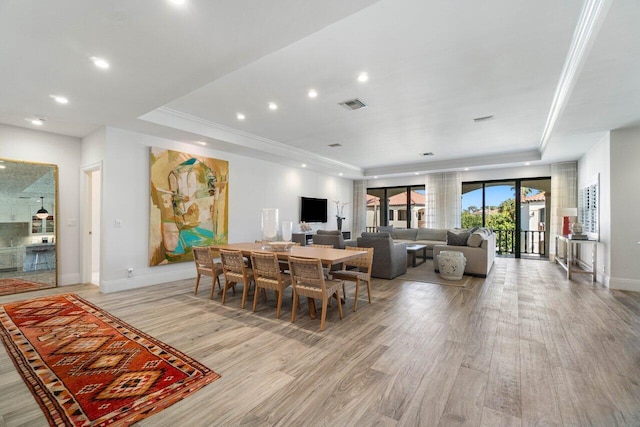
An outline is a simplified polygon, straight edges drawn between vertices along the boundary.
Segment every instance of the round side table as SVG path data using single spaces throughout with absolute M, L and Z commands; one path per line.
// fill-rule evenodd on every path
M 466 259 L 463 253 L 458 251 L 441 251 L 437 256 L 440 275 L 443 279 L 450 280 L 461 280 L 463 275 L 466 264 Z

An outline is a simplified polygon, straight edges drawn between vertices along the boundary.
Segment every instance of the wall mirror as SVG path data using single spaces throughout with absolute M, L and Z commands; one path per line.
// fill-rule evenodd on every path
M 0 296 L 57 286 L 57 205 L 58 169 L 57 165 L 25 162 L 6 159 L 0 159 Z

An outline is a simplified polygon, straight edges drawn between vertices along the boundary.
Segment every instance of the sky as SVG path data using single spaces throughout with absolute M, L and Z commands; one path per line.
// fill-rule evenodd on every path
M 489 206 L 498 206 L 505 200 L 511 198 L 515 198 L 515 193 L 512 185 L 501 185 L 497 186 L 486 187 L 486 204 Z M 462 195 L 462 210 L 466 209 L 470 206 L 475 206 L 479 208 L 482 206 L 482 190 L 481 188 Z M 537 190 L 534 190 L 532 194 L 536 194 Z
M 499 185 L 495 186 L 486 186 L 486 201 L 488 206 L 498 206 L 505 200 L 511 198 L 515 198 L 515 195 L 513 185 Z M 482 190 L 481 188 L 462 195 L 462 210 L 466 209 L 470 206 L 475 206 L 479 208 L 482 206 Z M 415 191 L 422 194 L 426 193 L 424 189 L 415 190 Z M 533 189 L 531 195 L 536 194 L 540 191 Z

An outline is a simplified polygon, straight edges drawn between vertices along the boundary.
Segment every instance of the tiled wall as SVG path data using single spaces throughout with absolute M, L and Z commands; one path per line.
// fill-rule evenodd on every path
M 23 222 L 16 222 L 14 223 L 0 223 L 0 247 L 14 247 L 23 246 L 31 243 L 29 231 L 29 223 Z

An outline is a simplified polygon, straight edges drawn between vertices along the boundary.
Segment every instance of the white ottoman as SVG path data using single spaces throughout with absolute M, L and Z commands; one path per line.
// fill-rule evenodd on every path
M 450 280 L 460 280 L 463 276 L 466 263 L 466 259 L 463 253 L 458 251 L 441 251 L 437 256 L 440 275 L 443 279 Z

